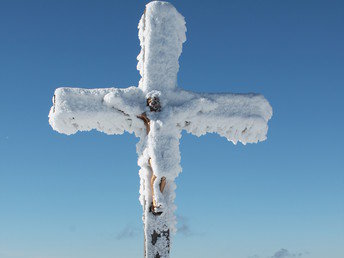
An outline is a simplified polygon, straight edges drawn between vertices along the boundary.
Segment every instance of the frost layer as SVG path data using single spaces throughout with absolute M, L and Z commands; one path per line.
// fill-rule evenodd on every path
M 185 34 L 186 30 L 184 19 L 170 3 L 155 1 L 148 4 L 139 24 L 139 37 L 142 49 L 138 57 L 138 69 L 142 77 L 138 87 L 131 87 L 124 89 L 109 88 L 105 89 L 60 88 L 55 91 L 52 107 L 49 114 L 49 121 L 54 130 L 69 135 L 81 131 L 89 131 L 93 129 L 109 134 L 121 134 L 126 131 L 135 134 L 140 140 L 137 145 L 138 163 L 141 168 L 139 172 L 141 182 L 140 191 L 140 201 L 143 207 L 143 219 L 145 227 L 145 243 L 146 257 L 169 257 L 170 233 L 174 233 L 176 221 L 174 215 L 175 179 L 181 171 L 180 160 L 179 142 L 182 130 L 198 136 L 208 133 L 216 133 L 234 143 L 255 143 L 265 140 L 268 128 L 267 124 L 272 115 L 272 109 L 268 102 L 262 95 L 254 94 L 208 94 L 185 91 L 177 87 L 177 73 L 179 68 L 178 59 L 182 51 L 182 44 L 186 39 Z M 151 100 L 158 100 L 159 107 L 153 112 L 147 104 Z M 167 184 L 161 191 L 161 181 Z
M 182 45 L 186 40 L 186 29 L 184 17 L 169 3 L 165 2 L 155 1 L 148 4 L 144 13 L 142 16 L 138 26 L 141 51 L 137 58 L 138 62 L 137 68 L 140 72 L 142 78 L 139 83 L 139 86 L 143 91 L 148 92 L 152 90 L 159 90 L 161 91 L 175 88 L 177 80 L 177 73 L 179 69 L 179 64 L 178 59 L 182 51 Z

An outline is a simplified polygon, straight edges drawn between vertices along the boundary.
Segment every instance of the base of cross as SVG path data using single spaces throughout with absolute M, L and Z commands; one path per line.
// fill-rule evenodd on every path
M 159 215 L 155 215 L 153 212 L 149 212 L 148 217 L 151 223 L 145 223 L 145 237 L 148 239 L 145 239 L 144 256 L 146 258 L 168 258 L 170 253 L 170 230 L 164 222 L 162 226 L 162 221 L 164 221 L 164 214 L 160 213 Z
M 167 240 L 167 247 L 165 247 L 165 250 L 168 250 L 168 254 L 170 251 L 170 232 L 171 231 L 167 230 L 159 233 L 155 231 L 153 232 L 152 237 L 152 243 L 154 246 L 157 242 L 159 238 L 165 238 L 163 239 Z M 162 257 L 157 251 L 154 258 L 162 258 Z

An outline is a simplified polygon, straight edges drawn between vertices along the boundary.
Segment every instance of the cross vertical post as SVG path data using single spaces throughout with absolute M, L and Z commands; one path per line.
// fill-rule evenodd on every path
M 89 131 L 94 129 L 110 135 L 121 134 L 125 132 L 133 133 L 140 139 L 137 146 L 140 182 L 140 199 L 143 209 L 143 216 L 145 239 L 145 245 L 144 255 L 148 258 L 170 258 L 171 235 L 176 232 L 176 224 L 174 199 L 176 186 L 174 181 L 181 171 L 180 160 L 179 141 L 183 130 L 198 136 L 208 133 L 217 133 L 235 144 L 239 141 L 243 143 L 255 143 L 265 140 L 268 128 L 267 124 L 272 115 L 272 109 L 269 103 L 261 94 L 238 94 L 224 93 L 220 94 L 198 93 L 183 90 L 177 87 L 177 75 L 179 68 L 178 60 L 182 50 L 182 45 L 186 39 L 186 30 L 184 17 L 168 2 L 154 1 L 147 5 L 139 23 L 139 36 L 141 47 L 137 67 L 140 72 L 141 78 L 138 87 L 94 89 L 68 88 L 57 88 L 53 98 L 53 105 L 49 114 L 49 122 L 55 131 L 69 135 L 81 131 Z

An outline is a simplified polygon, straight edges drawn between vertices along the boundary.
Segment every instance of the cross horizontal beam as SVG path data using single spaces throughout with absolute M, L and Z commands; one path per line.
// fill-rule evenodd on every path
M 163 108 L 159 115 L 159 119 L 197 136 L 203 135 L 207 133 L 216 133 L 226 138 L 236 144 L 238 141 L 244 143 L 254 143 L 265 140 L 268 128 L 267 124 L 272 115 L 272 109 L 269 103 L 261 94 L 235 94 L 225 93 L 220 94 L 198 93 L 177 89 L 169 93 L 168 103 L 162 101 Z M 119 89 L 114 88 L 100 89 L 60 88 L 55 91 L 53 103 L 49 116 L 51 125 L 58 132 L 66 134 L 73 134 L 79 131 L 89 131 L 93 129 L 109 134 L 121 134 L 125 131 L 139 135 L 145 128 L 142 120 L 137 117 L 144 112 L 150 113 L 146 105 L 146 97 L 140 88 L 134 87 Z

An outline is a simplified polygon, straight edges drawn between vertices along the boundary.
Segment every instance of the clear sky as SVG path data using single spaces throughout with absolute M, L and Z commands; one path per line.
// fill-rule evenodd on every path
M 343 173 L 344 89 L 344 1 L 293 0 L 211 1 L 171 1 L 186 18 L 188 33 L 180 61 L 179 86 L 187 90 L 210 92 L 262 93 L 270 101 L 275 113 L 269 125 L 268 140 L 260 144 L 235 145 L 216 135 L 196 137 L 184 133 L 180 144 L 183 171 L 177 180 L 176 200 L 180 232 L 173 238 L 172 257 L 263 258 L 340 258 L 344 257 L 344 177 Z M 0 0 L 0 258 L 92 258 L 143 257 L 143 239 L 141 209 L 138 199 L 139 181 L 135 147 L 138 140 L 132 135 L 110 136 L 97 132 L 81 133 L 71 136 L 61 135 L 52 130 L 48 123 L 48 114 L 54 89 L 63 86 L 92 88 L 103 87 L 126 87 L 138 84 L 139 78 L 136 57 L 140 50 L 137 34 L 137 25 L 147 1 L 26 0 Z

